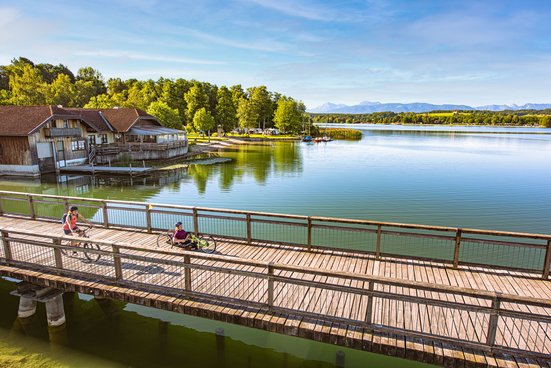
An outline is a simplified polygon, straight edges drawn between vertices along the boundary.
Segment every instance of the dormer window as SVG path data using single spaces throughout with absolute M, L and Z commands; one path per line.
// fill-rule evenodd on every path
M 65 128 L 69 128 L 69 121 L 67 120 L 63 120 L 63 127 Z

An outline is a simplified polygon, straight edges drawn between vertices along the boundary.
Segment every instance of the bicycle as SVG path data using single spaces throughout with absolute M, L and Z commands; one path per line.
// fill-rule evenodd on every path
M 159 234 L 157 238 L 157 246 L 159 247 L 164 244 L 168 244 L 171 246 L 180 247 L 180 248 L 189 246 L 195 244 L 198 250 L 204 253 L 210 254 L 215 252 L 216 248 L 216 240 L 212 236 L 208 235 L 196 235 L 192 233 L 190 236 L 191 238 L 191 243 L 186 245 L 179 245 L 178 243 L 174 243 L 173 240 L 174 230 L 168 230 Z
M 100 246 L 94 243 L 82 242 L 79 241 L 74 247 L 80 247 L 86 249 L 95 250 L 100 250 Z M 83 252 L 85 256 L 89 261 L 93 262 L 97 262 L 100 258 L 101 254 L 93 252 L 88 252 L 85 250 Z M 91 237 L 86 233 L 93 227 L 89 226 L 81 229 L 78 233 L 78 237 L 85 238 L 87 239 Z M 62 247 L 61 252 L 64 256 L 69 256 L 69 249 L 63 248 Z

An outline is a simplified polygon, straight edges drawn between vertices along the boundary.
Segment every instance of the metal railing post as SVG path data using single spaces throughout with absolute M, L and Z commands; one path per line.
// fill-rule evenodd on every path
M 271 308 L 272 308 L 274 304 L 274 282 L 273 278 L 274 272 L 274 264 L 275 263 L 271 262 L 268 265 L 268 271 L 267 269 L 268 279 L 268 286 L 267 303 L 270 309 Z
M 102 201 L 102 205 L 103 221 L 103 225 L 105 228 L 109 228 L 108 214 L 107 203 L 104 201 Z
M 54 250 L 54 255 L 56 268 L 61 269 L 63 269 L 63 265 L 61 249 L 59 247 L 55 247 Z M 53 239 L 53 244 L 59 246 L 61 245 L 61 239 Z
M 193 221 L 194 231 L 195 235 L 199 235 L 199 229 L 198 216 L 198 212 L 196 207 L 193 207 Z
M 12 260 L 12 254 L 9 240 L 7 239 L 9 236 L 8 232 L 6 231 L 2 231 L 1 233 L 3 246 L 6 262 L 9 266 L 10 262 L 8 261 Z
M 381 225 L 377 225 L 377 232 L 376 251 L 376 259 L 380 259 L 381 240 L 382 231 L 382 227 Z
M 191 270 L 189 266 L 191 263 L 191 259 L 189 255 L 184 255 L 184 262 L 185 266 L 184 275 L 184 284 L 185 291 L 190 292 L 192 291 L 191 278 Z
M 152 225 L 151 212 L 151 208 L 152 206 L 148 204 L 145 205 L 146 216 L 146 220 L 147 232 L 150 233 L 152 232 Z
M 312 220 L 310 216 L 308 216 L 307 223 L 308 230 L 307 239 L 308 251 L 311 251 L 312 245 Z
M 252 234 L 251 219 L 251 215 L 252 214 L 248 213 L 246 215 L 246 219 L 247 237 L 247 242 L 250 246 L 252 242 Z
M 457 268 L 459 264 L 460 248 L 462 232 L 462 228 L 458 228 L 456 233 L 455 242 L 454 254 L 453 265 L 454 268 Z
M 500 305 L 500 300 L 499 293 L 496 293 L 495 297 L 492 300 L 492 304 L 491 308 L 493 309 L 490 316 L 488 329 L 486 343 L 490 348 L 494 346 L 497 329 L 499 315 L 498 313 Z
M 28 202 L 29 206 L 29 210 L 31 219 L 36 219 L 35 211 L 33 202 L 33 198 L 32 195 L 27 195 Z
M 114 263 L 115 271 L 115 279 L 118 280 L 123 280 L 122 264 L 120 255 L 120 250 L 118 245 L 114 244 L 112 244 L 113 259 Z
M 543 272 L 543 279 L 548 279 L 550 271 L 551 261 L 551 240 L 549 240 L 548 239 L 546 252 L 544 265 Z

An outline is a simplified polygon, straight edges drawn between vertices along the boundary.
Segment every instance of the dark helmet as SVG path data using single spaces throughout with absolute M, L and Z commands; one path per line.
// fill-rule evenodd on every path
M 76 206 L 71 206 L 70 209 L 70 211 L 77 211 L 78 209 L 78 207 Z
M 180 222 L 175 223 L 175 227 L 178 227 L 182 225 L 182 222 L 178 221 Z

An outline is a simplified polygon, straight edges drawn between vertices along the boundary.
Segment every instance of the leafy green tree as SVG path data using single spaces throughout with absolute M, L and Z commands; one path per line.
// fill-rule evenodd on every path
M 551 116 L 547 115 L 548 116 L 544 116 L 540 117 L 540 125 L 546 128 L 551 128 Z
M 259 127 L 270 127 L 272 122 L 272 115 L 273 113 L 271 96 L 266 87 L 267 86 L 260 86 L 258 87 L 254 87 L 248 88 L 249 100 L 253 105 L 256 112 L 258 116 L 258 120 L 257 122 Z
M 158 101 L 162 101 L 168 104 L 171 108 L 176 109 L 179 111 L 181 121 L 185 123 L 186 121 L 186 115 L 187 105 L 184 96 L 191 86 L 187 80 L 182 79 L 178 79 L 175 81 L 168 79 L 164 79 L 157 82 L 161 88 L 161 95 Z
M 12 95 L 11 102 L 15 105 L 41 105 L 45 104 L 45 92 L 47 87 L 43 80 L 42 75 L 38 69 L 28 64 L 22 66 L 20 74 L 16 73 L 11 74 L 9 83 Z
M 93 82 L 91 81 L 77 80 L 75 83 L 75 103 L 74 101 L 75 106 L 82 107 L 88 103 L 92 98 L 96 96 L 96 88 Z
M 123 105 L 127 107 L 139 108 L 145 110 L 153 102 L 157 100 L 158 96 L 155 84 L 151 79 L 143 83 L 135 83 L 128 91 L 128 97 Z
M 217 124 L 221 124 L 225 132 L 229 132 L 230 131 L 237 126 L 238 121 L 237 116 L 237 110 L 234 104 L 233 104 L 231 91 L 227 87 L 223 86 L 218 89 L 216 112 Z
M 98 95 L 107 92 L 103 77 L 101 73 L 91 67 L 85 67 L 79 69 L 77 73 L 76 80 L 79 80 L 92 82 L 95 91 L 94 95 Z
M 101 95 L 94 96 L 90 98 L 89 102 L 82 107 L 87 108 L 97 108 L 99 109 L 112 108 L 115 106 L 119 106 L 109 95 L 105 94 L 101 94 Z
M 274 121 L 275 125 L 280 131 L 285 132 L 297 133 L 301 131 L 302 125 L 302 120 L 303 114 L 300 105 L 296 101 L 291 98 L 284 97 L 279 99 L 278 103 L 277 108 L 274 115 Z
M 179 115 L 178 110 L 170 107 L 167 103 L 160 101 L 155 101 L 150 104 L 147 109 L 147 113 L 155 117 L 160 121 L 162 125 L 175 129 L 182 130 L 182 122 Z
M 73 73 L 69 68 L 62 64 L 54 65 L 47 63 L 46 64 L 42 63 L 43 64 L 36 64 L 36 67 L 42 74 L 44 81 L 49 84 L 53 83 L 58 77 L 58 76 L 63 74 L 69 76 L 71 83 L 75 83 L 75 77 Z
M 242 97 L 239 101 L 238 109 L 237 114 L 239 125 L 242 129 L 248 129 L 255 128 L 257 124 L 258 118 L 259 117 L 258 112 L 254 105 L 251 101 L 244 97 Z
M 77 96 L 75 85 L 71 81 L 70 77 L 65 74 L 59 74 L 55 80 L 49 85 L 46 94 L 46 104 L 53 105 L 61 105 L 67 107 L 73 107 Z
M 107 93 L 111 95 L 116 94 L 114 93 L 119 93 L 128 89 L 128 88 L 127 84 L 123 82 L 120 78 L 110 78 L 107 82 Z
M 10 105 L 11 103 L 11 94 L 9 90 L 4 89 L 0 89 L 0 105 Z
M 208 95 L 203 91 L 199 83 L 196 82 L 189 90 L 184 96 L 187 105 L 186 118 L 188 123 L 193 122 L 196 112 L 202 108 L 209 109 L 209 104 Z
M 215 126 L 215 120 L 213 116 L 204 107 L 197 110 L 193 119 L 193 125 L 197 131 L 208 132 L 209 140 L 210 142 L 210 132 Z
M 242 97 L 245 97 L 245 93 L 241 85 L 239 83 L 238 85 L 234 85 L 230 87 L 230 89 L 232 96 L 232 100 L 236 109 L 238 108 L 239 102 Z

